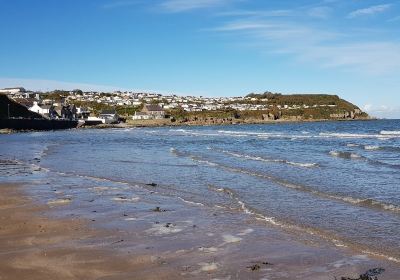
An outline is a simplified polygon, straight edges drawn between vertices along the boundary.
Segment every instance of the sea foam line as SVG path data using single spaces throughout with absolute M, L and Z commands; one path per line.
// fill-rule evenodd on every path
M 356 249 L 360 247 L 355 244 L 344 240 L 335 234 L 333 233 L 311 227 L 307 227 L 286 222 L 280 220 L 275 217 L 265 215 L 253 210 L 246 205 L 246 203 L 240 200 L 234 191 L 228 188 L 224 188 L 211 185 L 209 185 L 209 189 L 218 192 L 224 193 L 228 195 L 240 206 L 239 209 L 244 213 L 248 215 L 253 216 L 256 220 L 260 221 L 265 222 L 271 225 L 281 227 L 279 228 L 285 229 L 292 230 L 309 234 L 313 236 L 317 236 L 332 243 L 337 247 L 353 247 L 356 245 L 355 248 Z M 361 249 L 361 252 L 370 255 L 377 257 L 382 258 L 398 263 L 400 262 L 398 258 L 381 253 L 369 250 Z
M 242 154 L 225 150 L 212 149 L 215 151 L 230 155 L 231 156 L 244 159 L 256 161 L 267 162 L 271 162 L 282 163 L 298 167 L 305 167 L 309 168 L 316 167 L 319 165 L 316 163 L 304 163 L 296 162 L 280 159 L 271 159 L 258 156 L 246 155 L 248 154 Z
M 231 172 L 240 173 L 269 180 L 270 181 L 280 186 L 310 194 L 323 198 L 342 202 L 358 206 L 376 209 L 398 213 L 400 213 L 400 206 L 386 203 L 369 198 L 355 198 L 348 196 L 344 196 L 320 191 L 312 188 L 297 184 L 295 184 L 267 174 L 261 174 L 243 169 L 228 166 L 217 163 L 204 160 L 199 160 L 197 156 L 191 156 L 190 158 L 195 161 L 215 167 L 221 168 L 227 170 Z

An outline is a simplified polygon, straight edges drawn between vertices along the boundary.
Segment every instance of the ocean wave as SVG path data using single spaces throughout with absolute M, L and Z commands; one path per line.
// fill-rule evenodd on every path
M 256 220 L 261 221 L 273 226 L 276 226 L 285 230 L 301 232 L 309 234 L 313 236 L 317 236 L 321 238 L 330 242 L 337 247 L 352 247 L 356 249 L 360 250 L 364 253 L 371 255 L 378 256 L 385 259 L 396 262 L 400 262 L 398 258 L 385 254 L 368 249 L 363 248 L 358 244 L 342 238 L 336 234 L 328 231 L 310 226 L 300 225 L 296 224 L 295 222 L 283 220 L 276 217 L 267 215 L 258 211 L 249 206 L 242 200 L 238 197 L 234 191 L 229 188 L 210 185 L 209 188 L 214 191 L 227 194 L 234 201 L 238 204 L 237 210 L 238 210 L 245 214 L 252 216 Z M 366 202 L 370 200 L 350 200 L 356 203 L 368 203 L 375 204 L 375 202 Z
M 349 143 L 345 145 L 348 147 L 359 147 L 360 145 L 361 144 L 357 144 Z
M 331 156 L 346 159 L 363 159 L 363 156 L 357 154 L 352 152 L 348 152 L 334 151 L 330 151 L 329 153 Z
M 386 139 L 392 138 L 396 135 L 390 134 L 386 134 L 388 135 L 382 134 L 367 134 L 347 133 L 319 133 L 319 136 L 325 138 L 331 138 L 350 139 L 381 139 L 385 140 Z
M 376 137 L 380 135 L 366 134 L 362 134 L 344 133 L 319 133 L 319 136 L 326 137 L 327 137 L 346 138 L 374 138 Z
M 203 203 L 191 201 L 185 199 L 181 197 L 178 197 L 178 199 L 179 199 L 185 203 L 188 204 L 198 206 L 205 206 Z
M 251 136 L 263 139 L 276 138 L 300 139 L 310 138 L 314 137 L 310 135 L 306 135 L 309 133 L 295 134 L 287 134 L 281 133 L 275 132 L 277 133 L 271 132 L 259 132 L 239 131 L 220 130 L 217 132 L 223 135 L 228 135 L 232 137 L 236 137 L 241 136 L 241 137 L 246 136 Z
M 400 131 L 387 131 L 384 130 L 380 131 L 380 134 L 383 135 L 391 135 L 400 136 Z
M 356 198 L 349 196 L 344 196 L 344 195 L 326 192 L 314 189 L 314 188 L 298 184 L 292 183 L 276 177 L 266 174 L 262 174 L 239 168 L 236 168 L 208 161 L 207 160 L 207 164 L 213 164 L 213 166 L 218 167 L 231 172 L 240 173 L 260 178 L 266 179 L 280 186 L 299 191 L 311 194 L 322 198 L 339 201 L 357 206 L 377 209 L 391 212 L 400 213 L 400 206 L 387 203 L 368 198 Z M 220 192 L 225 192 L 230 191 L 225 189 L 221 189 Z M 234 192 L 231 194 L 234 195 Z
M 377 150 L 381 150 L 382 148 L 382 147 L 375 145 L 367 145 L 363 147 L 365 148 L 363 149 L 372 151 Z
M 306 163 L 290 161 L 282 159 L 273 159 L 257 156 L 248 155 L 225 150 L 214 149 L 212 150 L 216 151 L 235 157 L 249 160 L 265 162 L 270 162 L 281 163 L 290 165 L 298 167 L 302 167 L 309 168 L 316 167 L 319 165 L 316 163 Z

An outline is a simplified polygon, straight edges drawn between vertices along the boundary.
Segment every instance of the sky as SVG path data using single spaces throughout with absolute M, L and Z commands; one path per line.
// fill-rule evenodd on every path
M 400 0 L 207 0 L 0 0 L 0 88 L 19 86 L 34 90 L 68 89 L 99 90 L 134 90 L 202 96 L 242 96 L 252 92 L 309 93 L 335 94 L 354 103 L 375 117 L 400 118 Z

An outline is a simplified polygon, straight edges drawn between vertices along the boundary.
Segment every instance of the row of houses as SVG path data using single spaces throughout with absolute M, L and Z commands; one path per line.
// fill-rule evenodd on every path
M 84 92 L 80 90 L 74 90 L 68 92 L 64 91 L 64 102 L 68 104 L 81 103 L 87 103 L 85 104 L 96 103 L 106 105 L 112 107 L 118 106 L 139 107 L 145 104 L 156 104 L 154 105 L 146 105 L 142 111 L 136 112 L 133 118 L 137 120 L 144 119 L 152 119 L 163 118 L 165 115 L 164 110 L 168 110 L 181 109 L 187 112 L 211 111 L 232 109 L 240 111 L 248 111 L 267 110 L 275 107 L 280 110 L 292 110 L 314 108 L 327 106 L 332 107 L 336 107 L 336 105 L 322 105 L 318 104 L 312 105 L 306 105 L 268 104 L 268 98 L 263 98 L 259 99 L 251 96 L 243 97 L 205 97 L 169 95 L 163 95 L 155 93 L 141 93 L 126 91 L 125 92 L 117 91 L 111 93 L 97 92 L 96 91 Z M 15 99 L 32 99 L 33 95 L 38 102 L 39 100 L 46 105 L 53 105 L 51 100 L 40 100 L 40 93 L 35 93 L 27 91 L 23 88 L 7 88 L 0 91 L 8 94 Z

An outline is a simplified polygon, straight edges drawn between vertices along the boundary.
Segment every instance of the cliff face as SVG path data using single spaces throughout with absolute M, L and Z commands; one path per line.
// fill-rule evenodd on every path
M 0 119 L 7 119 L 9 114 L 10 119 L 11 118 L 28 118 L 43 119 L 43 116 L 39 114 L 30 111 L 24 106 L 12 100 L 5 95 L 4 94 L 0 94 Z

